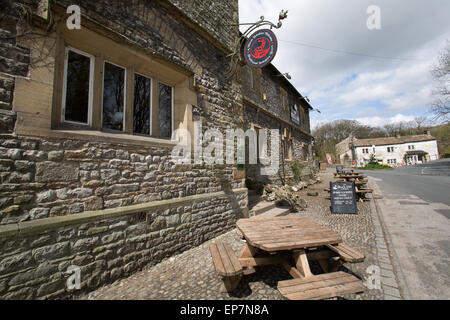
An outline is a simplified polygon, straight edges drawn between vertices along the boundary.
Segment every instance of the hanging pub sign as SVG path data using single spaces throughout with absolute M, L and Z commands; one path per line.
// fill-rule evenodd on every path
M 244 50 L 244 54 L 246 62 L 249 66 L 257 68 L 262 68 L 267 65 L 272 61 L 276 54 L 278 45 L 276 36 L 271 30 L 267 29 L 261 29 L 252 34 L 248 39 L 245 44 Z
M 300 125 L 300 113 L 297 105 L 295 103 L 292 107 L 291 105 L 291 121 L 298 125 Z

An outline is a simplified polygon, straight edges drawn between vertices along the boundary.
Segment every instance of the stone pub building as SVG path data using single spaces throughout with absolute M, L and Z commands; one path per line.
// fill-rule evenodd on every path
M 170 161 L 171 150 L 178 142 L 171 140 L 173 130 L 183 128 L 194 134 L 194 121 L 202 121 L 203 130 L 215 127 L 224 132 L 228 128 L 280 129 L 283 159 L 307 161 L 313 157 L 309 124 L 310 105 L 272 64 L 260 70 L 241 65 L 232 77 L 226 75 L 230 55 L 239 36 L 238 21 L 238 0 L 205 1 L 153 0 L 101 1 L 67 0 L 7 0 L 1 10 L 0 36 L 0 299 L 37 299 L 69 297 L 89 291 L 196 246 L 233 228 L 236 220 L 248 215 L 246 178 L 260 179 L 255 170 L 234 165 L 176 164 Z M 81 289 L 69 290 L 66 285 L 67 271 L 73 265 L 81 271 Z M 81 10 L 81 29 L 69 29 L 67 7 L 77 5 Z M 264 179 L 278 181 L 276 176 Z

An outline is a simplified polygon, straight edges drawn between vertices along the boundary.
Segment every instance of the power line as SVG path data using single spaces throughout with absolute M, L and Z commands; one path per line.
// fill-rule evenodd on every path
M 384 56 L 370 55 L 369 54 L 353 52 L 335 49 L 321 47 L 319 46 L 308 44 L 293 41 L 285 40 L 279 40 L 280 42 L 284 42 L 311 48 L 318 49 L 331 52 L 343 54 L 344 54 L 367 57 L 381 59 L 390 60 L 411 61 L 428 61 L 424 59 L 404 58 L 400 58 Z

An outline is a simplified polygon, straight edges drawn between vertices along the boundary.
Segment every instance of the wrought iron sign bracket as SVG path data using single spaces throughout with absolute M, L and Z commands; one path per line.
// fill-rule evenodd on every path
M 227 26 L 237 26 L 246 25 L 250 26 L 247 29 L 239 38 L 235 43 L 233 52 L 226 56 L 231 59 L 229 67 L 226 73 L 227 77 L 231 77 L 235 74 L 240 58 L 240 51 L 244 43 L 249 35 L 254 31 L 263 26 L 270 26 L 270 29 L 274 28 L 277 29 L 281 28 L 282 24 L 282 20 L 286 19 L 288 11 L 281 10 L 279 17 L 278 23 L 276 24 L 266 20 L 264 16 L 261 16 L 259 21 L 252 23 L 248 23 L 232 24 Z

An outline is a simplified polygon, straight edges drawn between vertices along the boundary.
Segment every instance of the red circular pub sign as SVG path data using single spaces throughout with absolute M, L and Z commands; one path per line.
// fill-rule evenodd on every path
M 246 42 L 244 49 L 244 54 L 247 64 L 251 66 L 251 67 L 260 68 L 264 67 L 272 61 L 276 54 L 278 45 L 276 36 L 271 30 L 267 29 L 259 30 L 252 34 Z

